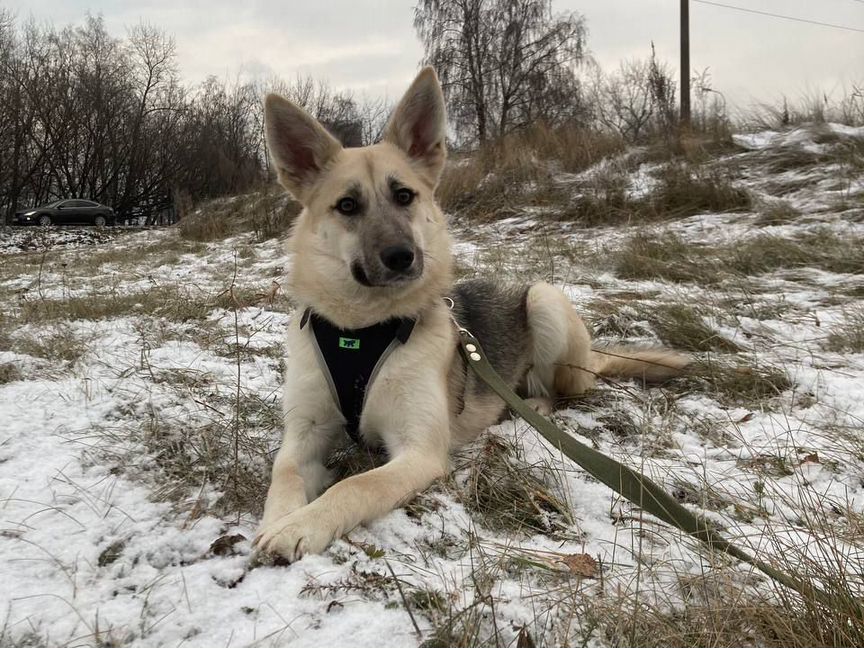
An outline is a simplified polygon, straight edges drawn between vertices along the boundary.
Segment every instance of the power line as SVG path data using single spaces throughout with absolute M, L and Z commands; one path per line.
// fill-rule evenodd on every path
M 730 5 L 720 3 L 707 0 L 691 0 L 694 2 L 729 9 L 765 16 L 783 19 L 797 22 L 806 23 L 849 31 L 864 33 L 864 29 L 857 28 L 793 17 L 777 14 Z

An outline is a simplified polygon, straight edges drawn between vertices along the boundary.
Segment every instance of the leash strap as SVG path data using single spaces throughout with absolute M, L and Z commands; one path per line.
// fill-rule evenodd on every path
M 470 332 L 457 325 L 460 342 L 460 351 L 471 369 L 515 411 L 538 431 L 551 444 L 597 479 L 650 514 L 702 541 L 712 550 L 719 550 L 752 565 L 776 581 L 806 596 L 815 594 L 825 605 L 830 605 L 828 596 L 814 586 L 802 582 L 758 559 L 728 541 L 710 527 L 706 521 L 688 510 L 649 478 L 582 443 L 563 431 L 537 412 L 514 392 L 489 363 L 479 343 Z

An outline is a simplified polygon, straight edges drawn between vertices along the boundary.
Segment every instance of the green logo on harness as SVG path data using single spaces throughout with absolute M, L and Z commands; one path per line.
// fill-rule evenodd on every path
M 339 348 L 345 349 L 356 350 L 360 348 L 360 340 L 351 338 L 339 337 Z

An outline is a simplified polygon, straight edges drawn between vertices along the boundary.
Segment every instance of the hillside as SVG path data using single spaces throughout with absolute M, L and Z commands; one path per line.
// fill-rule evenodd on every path
M 0 233 L 0 548 L 4 585 L 0 598 L 0 646 L 407 646 L 488 645 L 493 646 L 864 645 L 864 398 L 864 130 L 825 124 L 735 136 L 733 143 L 700 158 L 661 159 L 645 149 L 625 149 L 582 171 L 569 172 L 552 163 L 545 178 L 515 191 L 509 204 L 478 214 L 483 185 L 452 215 L 458 275 L 549 281 L 565 288 L 602 343 L 662 344 L 692 352 L 699 359 L 692 374 L 656 389 L 608 381 L 587 397 L 561 404 L 554 419 L 581 440 L 645 472 L 752 552 L 825 586 L 836 602 L 827 610 L 775 586 L 749 567 L 713 554 L 617 497 L 560 456 L 519 419 L 505 420 L 455 457 L 451 474 L 405 507 L 291 566 L 248 567 L 249 544 L 262 509 L 271 459 L 280 442 L 281 339 L 294 307 L 279 285 L 291 268 L 271 225 L 228 229 L 213 240 L 190 241 L 179 228 L 146 231 L 4 230 Z M 191 218 L 237 218 L 262 199 L 255 195 L 211 205 Z M 333 460 L 342 475 L 381 460 L 350 449 Z

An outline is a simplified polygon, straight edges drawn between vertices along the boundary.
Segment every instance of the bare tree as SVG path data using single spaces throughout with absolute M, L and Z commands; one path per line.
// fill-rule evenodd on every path
M 81 25 L 59 29 L 32 21 L 17 27 L 10 13 L 0 9 L 0 219 L 24 207 L 60 198 L 81 197 L 97 200 L 113 207 L 121 218 L 142 218 L 155 223 L 180 195 L 189 201 L 248 191 L 264 181 L 267 158 L 263 135 L 263 86 L 211 78 L 193 89 L 180 84 L 173 39 L 151 25 L 138 24 L 121 39 L 109 34 L 102 18 L 89 16 Z M 310 78 L 299 78 L 290 84 L 275 80 L 270 85 L 310 111 L 350 145 L 371 144 L 379 138 L 390 109 L 385 101 L 360 98 Z
M 652 56 L 646 60 L 630 60 L 622 62 L 614 72 L 608 74 L 595 67 L 590 82 L 592 106 L 594 117 L 601 126 L 618 133 L 627 140 L 637 142 L 651 135 L 675 133 L 677 125 L 676 87 L 668 68 L 657 60 L 652 43 Z
M 654 111 L 649 76 L 649 64 L 645 61 L 632 60 L 622 62 L 613 74 L 604 74 L 598 68 L 593 76 L 592 87 L 596 117 L 600 123 L 631 141 L 638 141 L 647 129 L 654 115 Z
M 450 111 L 457 129 L 480 142 L 518 129 L 538 119 L 560 121 L 573 115 L 581 104 L 574 67 L 583 60 L 586 33 L 584 19 L 575 13 L 554 15 L 549 0 L 422 0 L 415 9 L 415 26 L 424 44 L 424 62 L 433 65 L 440 75 Z
M 649 69 L 649 85 L 656 115 L 656 122 L 658 131 L 667 137 L 677 137 L 678 133 L 679 114 L 676 99 L 676 83 L 672 74 L 666 65 L 658 60 L 654 43 L 651 42 L 651 55 Z
M 194 200 L 247 189 L 262 180 L 262 141 L 253 121 L 259 100 L 251 87 L 210 81 L 194 93 L 180 85 L 173 40 L 152 26 L 142 24 L 130 30 L 125 40 L 110 36 L 101 18 L 88 17 L 81 26 L 59 29 L 30 22 L 17 29 L 9 13 L 0 11 L 0 215 L 56 198 L 85 197 L 108 203 L 123 217 L 153 215 L 171 206 L 174 196 L 184 193 Z

